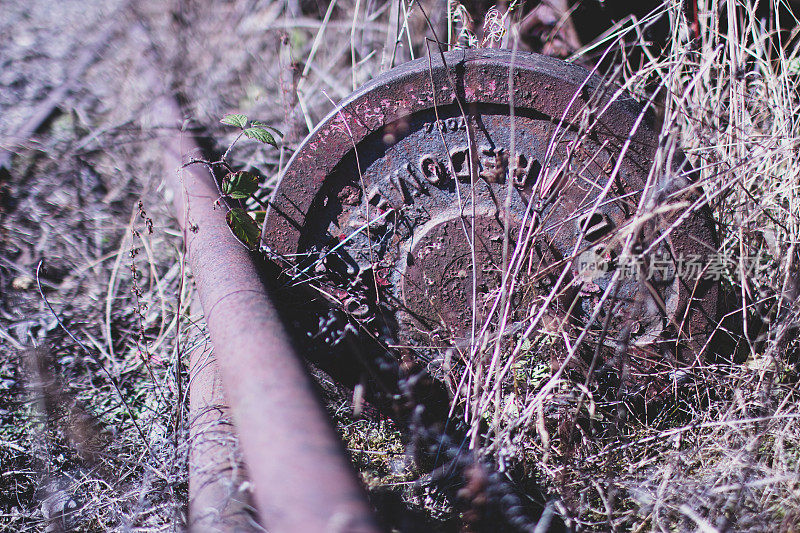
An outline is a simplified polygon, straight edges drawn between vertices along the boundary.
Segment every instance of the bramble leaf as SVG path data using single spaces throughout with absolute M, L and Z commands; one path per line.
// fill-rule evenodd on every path
M 244 209 L 238 208 L 232 208 L 226 216 L 226 220 L 234 235 L 251 250 L 255 250 L 259 248 L 260 234 L 260 228 L 250 215 Z
M 230 173 L 222 180 L 222 190 L 224 194 L 236 199 L 247 199 L 259 189 L 259 179 L 255 174 L 244 171 Z
M 259 226 L 261 226 L 265 220 L 266 212 L 265 210 L 259 210 L 255 211 L 250 211 L 249 214 Z
M 239 127 L 239 128 L 243 129 L 247 126 L 248 118 L 245 114 L 227 114 L 219 121 L 223 124 Z
M 283 134 L 280 130 L 265 123 L 257 120 L 253 120 L 250 124 L 254 127 L 265 128 L 273 132 L 279 136 L 277 137 L 283 138 Z
M 252 139 L 254 139 L 264 143 L 272 145 L 276 147 L 278 146 L 274 138 L 266 129 L 257 127 L 251 127 L 244 130 L 244 135 Z

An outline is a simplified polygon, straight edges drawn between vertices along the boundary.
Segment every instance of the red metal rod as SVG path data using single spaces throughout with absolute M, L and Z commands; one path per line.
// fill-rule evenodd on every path
M 250 506 L 248 495 L 239 489 L 246 479 L 246 473 L 239 463 L 242 458 L 231 450 L 236 437 L 230 419 L 212 350 L 211 343 L 206 342 L 205 333 L 197 327 L 189 330 L 189 412 L 190 448 L 188 469 L 189 477 L 189 532 L 250 533 L 260 530 L 247 510 Z M 202 308 L 195 292 L 191 304 L 191 310 L 198 314 Z
M 209 329 L 222 382 L 254 488 L 254 499 L 265 527 L 271 532 L 340 531 L 374 532 L 380 530 L 364 491 L 346 456 L 342 445 L 319 401 L 311 381 L 292 345 L 248 252 L 229 230 L 223 209 L 213 207 L 219 193 L 209 172 L 203 165 L 193 165 L 178 172 L 167 172 L 168 185 L 173 192 L 175 210 L 185 237 L 189 261 Z M 178 168 L 184 154 L 197 151 L 196 143 L 187 133 L 163 139 L 162 146 L 166 168 Z M 164 98 L 154 102 L 155 116 L 172 117 L 178 125 L 182 116 L 173 98 Z

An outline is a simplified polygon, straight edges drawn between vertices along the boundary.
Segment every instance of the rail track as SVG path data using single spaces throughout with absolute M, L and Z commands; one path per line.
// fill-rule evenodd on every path
M 498 331 L 517 336 L 525 334 L 531 306 L 546 310 L 576 344 L 555 356 L 553 368 L 577 376 L 601 375 L 628 402 L 645 406 L 663 398 L 676 369 L 691 365 L 696 352 L 705 352 L 720 313 L 721 299 L 715 282 L 652 267 L 657 260 L 675 267 L 681 257 L 704 257 L 717 248 L 708 211 L 660 209 L 671 202 L 696 203 L 698 197 L 680 153 L 664 155 L 650 116 L 622 90 L 583 68 L 538 55 L 496 50 L 453 51 L 413 61 L 378 77 L 336 106 L 296 151 L 271 196 L 259 253 L 251 253 L 230 233 L 223 210 L 213 208 L 219 190 L 209 169 L 196 165 L 173 172 L 197 146 L 188 134 L 164 141 L 164 162 L 194 279 L 213 343 L 219 380 L 236 427 L 260 519 L 269 531 L 381 531 L 381 526 L 316 395 L 304 359 L 324 370 L 346 390 L 363 387 L 367 404 L 405 427 L 414 456 L 449 493 L 472 526 L 542 531 L 560 526 L 551 506 L 527 504 L 489 462 L 468 450 L 469 428 L 453 419 L 448 424 L 449 399 L 460 387 L 443 363 L 442 353 L 474 353 L 475 343 Z M 220 390 L 214 373 L 191 377 L 193 410 L 211 403 Z M 192 507 L 224 507 L 223 496 L 194 497 Z M 177 103 L 164 97 L 159 114 L 182 119 Z M 214 448 L 198 452 L 201 461 L 214 462 Z M 623 258 L 649 260 L 630 269 Z M 626 356 L 628 372 L 618 372 L 620 355 Z M 237 526 L 212 521 L 212 526 L 233 531 Z M 207 482 L 195 472 L 194 487 Z

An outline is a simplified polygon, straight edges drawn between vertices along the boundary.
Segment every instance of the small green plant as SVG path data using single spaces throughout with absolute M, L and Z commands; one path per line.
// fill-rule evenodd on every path
M 261 228 L 266 212 L 266 205 L 254 194 L 260 189 L 260 179 L 256 173 L 234 169 L 229 162 L 229 154 L 243 136 L 277 148 L 279 144 L 275 137 L 282 138 L 282 132 L 260 121 L 250 120 L 245 114 L 227 114 L 219 121 L 223 124 L 236 127 L 241 130 L 239 134 L 229 146 L 220 160 L 211 162 L 204 160 L 191 160 L 187 164 L 201 163 L 206 165 L 216 177 L 215 169 L 221 168 L 228 173 L 217 184 L 220 196 L 214 203 L 227 209 L 226 220 L 233 234 L 250 250 L 258 249 L 261 236 Z M 249 199 L 261 206 L 262 210 L 230 206 L 229 200 L 240 201 L 244 206 Z
M 250 121 L 246 115 L 242 114 L 227 114 L 219 121 L 223 124 L 237 127 L 242 130 L 239 136 L 232 144 L 231 147 L 235 144 L 242 135 L 260 142 L 278 147 L 278 144 L 274 137 L 269 130 L 271 130 L 282 138 L 282 133 L 278 130 L 260 121 Z
M 221 195 L 218 201 L 227 198 L 244 202 L 251 198 L 262 207 L 267 208 L 254 194 L 258 191 L 260 185 L 258 175 L 245 171 L 234 171 L 227 162 L 228 155 L 237 142 L 244 136 L 262 143 L 278 147 L 278 143 L 270 130 L 282 139 L 282 132 L 260 121 L 250 121 L 245 114 L 229 114 L 220 119 L 221 123 L 239 128 L 241 132 L 227 149 L 221 160 L 224 166 L 229 172 L 222 180 L 220 189 Z M 257 249 L 259 245 L 261 236 L 261 228 L 266 212 L 265 210 L 248 210 L 238 207 L 229 207 L 226 220 L 231 230 L 236 237 L 251 250 Z

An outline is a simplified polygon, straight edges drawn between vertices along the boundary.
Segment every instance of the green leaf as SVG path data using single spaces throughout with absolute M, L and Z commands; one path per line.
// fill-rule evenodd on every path
M 244 209 L 238 208 L 232 208 L 226 216 L 226 220 L 234 235 L 251 250 L 255 250 L 259 248 L 260 234 L 260 228 L 249 214 Z
M 256 175 L 245 171 L 231 172 L 222 180 L 222 190 L 224 194 L 236 199 L 247 199 L 259 189 L 259 180 Z
M 219 121 L 223 124 L 239 127 L 239 128 L 243 129 L 247 126 L 248 118 L 245 114 L 227 114 Z
M 526 337 L 522 341 L 520 348 L 521 352 L 526 353 L 531 349 L 532 345 L 531 341 Z
M 249 214 L 259 226 L 261 226 L 265 220 L 266 212 L 265 210 L 258 210 L 254 211 L 250 211 Z
M 263 122 L 255 120 L 254 119 L 251 123 L 252 126 L 256 127 L 265 128 L 272 131 L 276 134 L 281 138 L 284 136 L 282 132 L 276 128 L 273 127 Z
M 272 145 L 276 147 L 278 146 L 274 138 L 266 129 L 257 127 L 251 127 L 244 130 L 244 135 L 252 139 L 258 140 L 263 143 Z

